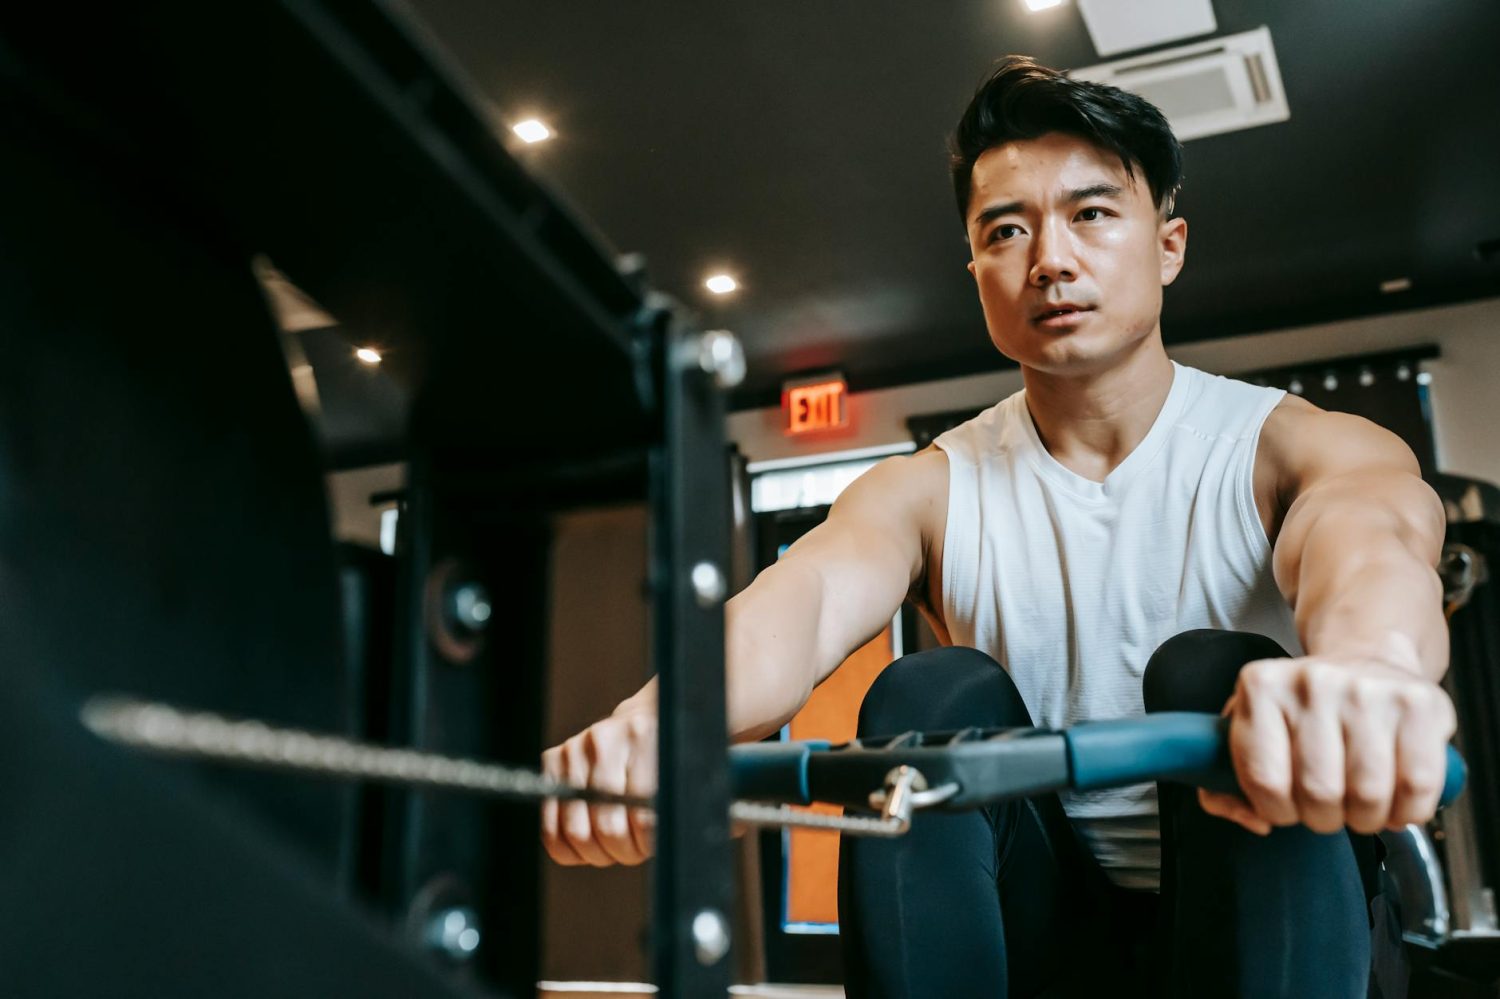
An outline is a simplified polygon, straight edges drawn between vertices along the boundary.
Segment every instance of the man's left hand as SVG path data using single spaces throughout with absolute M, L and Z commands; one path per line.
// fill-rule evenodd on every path
M 1248 662 L 1223 713 L 1230 718 L 1230 752 L 1243 796 L 1199 790 L 1200 803 L 1206 811 L 1264 835 L 1273 827 L 1300 823 L 1325 834 L 1347 827 L 1364 834 L 1426 821 L 1434 815 L 1445 778 L 1446 747 L 1457 726 L 1454 708 L 1445 690 L 1407 665 L 1378 657 L 1354 655 L 1321 655 Z

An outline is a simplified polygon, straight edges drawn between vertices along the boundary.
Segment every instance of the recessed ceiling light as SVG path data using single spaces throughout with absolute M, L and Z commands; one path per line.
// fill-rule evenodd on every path
M 1062 0 L 1025 0 L 1027 8 L 1032 11 L 1037 11 L 1058 6 L 1064 1 Z
M 377 351 L 371 348 L 363 347 L 355 351 L 356 357 L 361 361 L 369 365 L 376 365 L 382 362 L 382 355 Z
M 737 281 L 728 274 L 718 274 L 710 277 L 705 281 L 705 286 L 713 293 L 722 295 L 735 291 L 738 287 Z
M 514 125 L 511 130 L 526 143 L 531 144 L 547 140 L 555 134 L 541 121 L 534 119 L 528 119 Z

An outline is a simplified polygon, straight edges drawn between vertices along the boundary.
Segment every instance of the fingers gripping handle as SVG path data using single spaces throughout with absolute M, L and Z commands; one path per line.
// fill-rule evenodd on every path
M 1065 732 L 1071 787 L 1084 790 L 1113 787 L 1158 780 L 1168 780 L 1224 791 L 1238 791 L 1228 751 L 1227 720 L 1212 714 L 1163 712 L 1135 718 L 1080 724 Z M 730 768 L 734 797 L 803 804 L 810 803 L 809 770 L 812 755 L 829 750 L 829 743 L 820 741 L 786 741 L 741 745 L 730 748 Z M 1467 777 L 1464 759 L 1450 746 L 1447 753 L 1447 773 L 1439 805 L 1449 805 L 1460 793 Z M 997 742 L 984 744 L 1001 756 L 1016 745 Z M 891 764 L 895 765 L 901 753 L 894 751 Z M 1012 795 L 999 794 L 995 801 Z
M 1066 731 L 1074 788 L 1097 789 L 1155 780 L 1171 780 L 1221 791 L 1239 791 L 1228 750 L 1228 720 L 1215 715 L 1183 712 L 1163 712 L 1140 717 L 1082 724 Z M 1448 746 L 1445 782 L 1439 805 L 1449 805 L 1462 791 L 1467 775 L 1466 763 L 1456 749 Z

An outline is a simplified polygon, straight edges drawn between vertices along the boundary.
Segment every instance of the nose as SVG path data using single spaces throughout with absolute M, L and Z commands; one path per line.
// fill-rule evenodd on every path
M 1044 288 L 1053 283 L 1075 281 L 1078 275 L 1078 267 L 1071 234 L 1065 224 L 1055 219 L 1042 222 L 1033 244 L 1033 261 L 1029 277 L 1030 283 L 1035 287 Z

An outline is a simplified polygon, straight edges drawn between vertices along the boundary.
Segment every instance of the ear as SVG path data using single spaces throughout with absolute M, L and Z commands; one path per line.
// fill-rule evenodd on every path
M 967 269 L 971 275 L 977 280 L 976 263 L 972 258 L 967 265 Z
M 1187 221 L 1181 217 L 1169 219 L 1159 225 L 1159 243 L 1161 251 L 1161 280 L 1163 287 L 1172 284 L 1184 265 L 1187 239 Z

